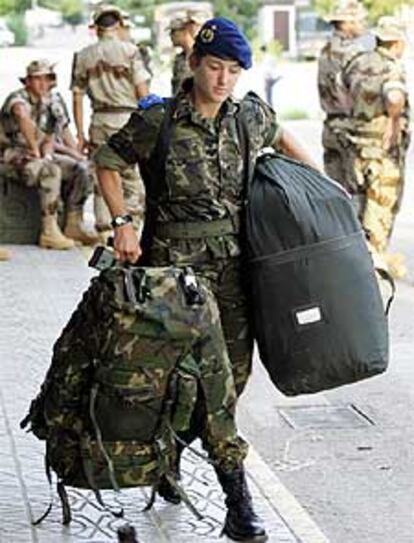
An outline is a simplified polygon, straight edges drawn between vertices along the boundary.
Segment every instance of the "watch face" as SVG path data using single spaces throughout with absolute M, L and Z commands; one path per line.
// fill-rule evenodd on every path
M 132 222 L 132 217 L 129 215 L 126 215 L 122 216 L 115 216 L 112 221 L 112 225 L 113 227 L 122 226 L 128 223 Z

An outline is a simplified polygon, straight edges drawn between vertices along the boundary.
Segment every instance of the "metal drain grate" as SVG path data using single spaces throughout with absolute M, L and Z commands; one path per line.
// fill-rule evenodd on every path
M 279 409 L 279 411 L 284 420 L 294 429 L 353 429 L 375 425 L 374 421 L 356 406 L 351 404 L 342 406 L 306 406 L 286 407 Z

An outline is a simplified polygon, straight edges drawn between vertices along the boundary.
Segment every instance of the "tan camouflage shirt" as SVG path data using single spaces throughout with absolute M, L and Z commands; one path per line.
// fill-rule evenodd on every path
M 24 87 L 11 93 L 6 99 L 0 111 L 0 120 L 2 136 L 1 135 L 2 146 L 13 146 L 26 147 L 26 141 L 20 130 L 18 122 L 12 112 L 13 107 L 19 103 L 25 104 L 28 108 L 30 116 L 38 130 L 37 137 L 40 140 L 44 134 L 54 134 L 56 120 L 52 112 L 51 104 L 49 98 L 45 98 L 37 101 Z
M 386 93 L 393 89 L 400 89 L 406 96 L 406 103 L 403 115 L 408 124 L 409 114 L 409 103 L 405 69 L 403 63 L 391 55 L 387 48 L 378 47 L 373 51 L 358 55 L 347 67 L 344 74 L 344 81 L 352 97 L 352 115 L 356 120 L 365 125 L 365 129 L 377 130 L 382 131 L 380 118 L 386 116 L 385 99 Z
M 333 115 L 345 115 L 349 114 L 351 105 L 350 98 L 342 80 L 342 72 L 344 68 L 355 55 L 365 50 L 360 40 L 344 37 L 339 31 L 334 31 L 321 51 L 318 63 L 318 88 L 321 107 L 326 114 Z
M 151 78 L 144 66 L 139 50 L 134 44 L 119 39 L 113 36 L 103 36 L 96 43 L 86 47 L 74 55 L 72 71 L 71 89 L 87 93 L 91 101 L 95 122 L 99 120 L 99 112 L 107 110 L 113 111 L 117 108 L 136 108 L 136 100 L 135 87 Z
M 255 159 L 259 150 L 276 142 L 280 133 L 275 114 L 272 109 L 251 92 L 240 103 L 228 98 L 216 119 L 203 118 L 194 108 L 186 91 L 177 94 L 177 104 L 169 149 L 166 159 L 166 180 L 168 195 L 158 207 L 159 221 L 178 222 L 208 222 L 238 214 L 243 206 L 244 186 L 242 153 L 236 127 L 235 116 L 241 107 L 249 129 L 249 140 L 251 148 L 251 160 Z M 148 159 L 155 145 L 165 107 L 158 105 L 133 113 L 127 125 L 111 138 L 107 145 L 102 146 L 94 157 L 96 164 L 105 168 L 122 171 L 128 164 Z M 240 255 L 239 241 L 237 236 L 230 234 L 225 236 L 200 240 L 174 240 L 175 248 L 171 240 L 169 250 L 174 254 L 173 261 L 179 260 L 178 255 L 192 255 L 196 261 L 202 259 L 202 255 L 218 258 Z
M 188 59 L 184 51 L 175 56 L 173 64 L 172 77 L 171 83 L 172 87 L 172 94 L 176 94 L 180 89 L 181 83 L 187 78 L 191 77 L 192 73 L 189 64 Z

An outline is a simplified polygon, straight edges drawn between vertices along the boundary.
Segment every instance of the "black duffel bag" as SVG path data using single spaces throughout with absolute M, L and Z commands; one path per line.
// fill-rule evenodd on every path
M 286 395 L 313 393 L 361 380 L 385 371 L 388 364 L 388 340 L 387 321 L 371 256 L 368 251 L 364 235 L 348 194 L 340 186 L 317 171 L 301 163 L 273 153 L 259 157 L 249 186 L 246 225 L 247 248 L 251 269 L 251 282 L 255 331 L 260 357 L 274 384 Z

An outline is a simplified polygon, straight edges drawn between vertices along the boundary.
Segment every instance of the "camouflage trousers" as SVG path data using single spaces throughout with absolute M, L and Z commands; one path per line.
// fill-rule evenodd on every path
M 199 276 L 206 280 L 217 301 L 220 314 L 220 318 L 233 375 L 237 396 L 241 395 L 246 385 L 252 369 L 253 339 L 251 316 L 247 291 L 248 287 L 246 283 L 246 271 L 240 258 L 230 258 L 228 259 L 218 259 L 201 265 L 191 264 Z M 207 418 L 202 391 L 198 393 L 196 409 L 194 409 L 189 430 L 181 435 L 182 439 L 189 443 L 197 437 L 203 436 Z M 151 265 L 167 265 L 166 257 L 160 249 L 153 253 L 154 262 L 151 258 Z
M 81 209 L 87 197 L 90 185 L 88 177 L 75 160 L 61 155 L 54 155 L 53 160 L 47 159 L 27 159 L 25 150 L 19 148 L 5 149 L 4 158 L 6 163 L 12 165 L 28 187 L 37 187 L 39 191 L 42 214 L 44 216 L 56 213 L 61 196 L 66 211 L 76 211 Z M 77 171 L 76 175 L 72 176 L 73 171 Z
M 88 166 L 86 161 L 79 161 L 67 155 L 55 153 L 53 157 L 54 161 L 60 168 L 62 177 L 61 194 L 62 199 L 65 205 L 66 210 L 75 211 L 82 211 L 87 198 L 92 193 L 93 187 L 93 183 L 89 173 Z
M 177 401 L 174 408 L 173 428 L 184 436 L 191 424 L 192 414 L 202 401 L 202 411 L 205 415 L 204 422 L 201 432 L 203 444 L 213 462 L 223 470 L 231 470 L 241 466 L 247 454 L 248 444 L 238 435 L 235 420 L 235 411 L 237 398 L 232 370 L 223 333 L 222 318 L 216 298 L 210 289 L 211 282 L 198 278 L 206 300 L 202 306 L 187 306 L 183 303 L 172 268 L 147 268 L 147 275 L 151 282 L 151 297 L 142 309 L 134 314 L 117 314 L 110 326 L 114 339 L 106 355 L 111 360 L 122 350 L 124 363 L 135 360 L 142 365 L 145 360 L 151 361 L 139 377 L 144 387 L 147 383 L 160 389 L 156 384 L 162 379 L 164 369 L 158 359 L 163 360 L 166 367 L 171 366 L 183 350 L 189 352 L 179 365 L 177 388 Z M 168 335 L 156 332 L 156 321 L 163 322 Z M 156 333 L 149 333 L 152 325 Z M 143 316 L 148 322 L 143 327 Z
M 205 268 L 198 270 L 203 277 L 208 280 L 210 287 L 216 298 L 220 313 L 221 322 L 232 368 L 237 395 L 241 395 L 246 385 L 252 369 L 253 339 L 251 316 L 247 294 L 246 271 L 243 267 L 240 259 L 233 259 L 225 261 L 217 261 L 212 269 Z
M 327 175 L 338 182 L 351 193 L 354 192 L 355 185 L 352 173 L 353 161 L 350 152 L 350 145 L 346 142 L 345 127 L 341 127 L 333 121 L 325 120 L 323 128 L 322 137 L 324 169 Z
M 133 217 L 133 222 L 136 229 L 140 234 L 142 230 L 145 205 L 145 190 L 143 182 L 137 166 L 131 166 L 122 172 L 121 177 L 125 204 L 127 212 Z M 114 114 L 109 113 L 105 115 L 112 124 L 92 124 L 89 130 L 90 150 L 91 154 L 101 145 L 107 142 L 110 136 L 123 126 L 124 122 L 114 122 Z M 102 196 L 100 192 L 99 185 L 96 179 L 95 169 L 93 164 L 91 164 L 91 172 L 95 178 L 94 188 L 95 196 L 95 213 L 97 230 L 105 230 L 110 229 L 111 216 Z M 125 119 L 125 116 L 115 116 L 115 120 L 119 117 L 120 120 Z
M 372 157 L 374 148 L 361 149 L 354 161 L 354 170 L 359 189 L 357 208 L 360 220 L 369 237 L 370 242 L 375 251 L 379 253 L 385 253 L 392 231 L 394 221 L 400 206 L 404 182 L 404 173 L 403 163 L 391 154 L 384 156 L 384 152 L 377 152 L 377 158 Z

